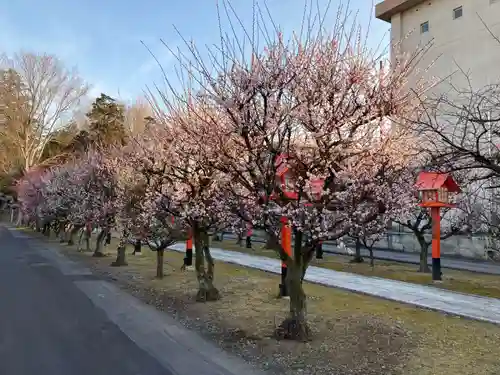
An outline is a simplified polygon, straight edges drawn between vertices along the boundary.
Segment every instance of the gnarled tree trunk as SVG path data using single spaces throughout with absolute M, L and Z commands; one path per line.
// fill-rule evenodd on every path
M 209 237 L 207 232 L 199 229 L 195 226 L 193 229 L 193 233 L 195 250 L 195 267 L 199 288 L 195 299 L 199 302 L 214 301 L 220 299 L 220 293 L 213 283 L 214 279 L 214 262 L 209 250 Z M 208 266 L 205 269 L 205 260 Z
M 140 239 L 137 239 L 134 244 L 134 250 L 132 254 L 135 255 L 141 255 L 142 253 L 142 244 Z
M 103 243 L 106 237 L 108 230 L 109 229 L 102 229 L 98 236 L 96 240 L 96 245 L 95 250 L 93 254 L 94 257 L 104 257 L 105 255 L 102 251 Z
M 323 246 L 323 245 L 321 241 L 318 241 L 315 247 L 315 251 L 316 259 L 322 259 L 324 258 L 323 253 L 324 255 Z
M 44 223 L 44 225 L 42 231 L 42 232 L 45 236 L 50 237 L 50 233 L 51 229 L 50 222 L 48 223 Z
M 69 246 L 73 246 L 74 244 L 74 239 L 77 234 L 82 228 L 82 226 L 80 225 L 72 225 L 72 226 L 69 231 L 69 235 L 68 242 L 67 242 Z
M 428 273 L 430 273 L 430 269 L 428 265 L 428 253 L 429 245 L 430 245 L 426 240 L 423 234 L 419 233 L 415 233 L 416 236 L 420 246 L 420 255 L 419 272 Z
M 110 265 L 116 267 L 121 266 L 127 266 L 128 264 L 126 261 L 126 254 L 127 236 L 125 232 L 121 237 L 117 249 L 117 256 L 116 260 Z
M 17 211 L 16 226 L 20 226 L 22 223 L 23 216 L 22 212 L 20 208 L 18 208 Z
M 266 242 L 264 246 L 265 249 L 273 249 L 275 245 L 275 240 L 271 237 L 273 236 L 267 235 Z
M 224 233 L 223 231 L 219 232 L 216 232 L 213 237 L 213 241 L 223 241 Z
M 156 250 L 157 259 L 157 265 L 156 278 L 161 279 L 164 277 L 164 249 L 165 248 L 161 247 Z
M 370 256 L 370 265 L 373 269 L 374 267 L 374 257 L 373 246 L 369 246 L 368 248 Z
M 287 286 L 290 297 L 290 307 L 288 316 L 280 325 L 275 334 L 280 338 L 302 341 L 309 341 L 310 331 L 307 321 L 307 315 L 306 296 L 304 291 L 302 282 L 307 268 L 307 265 L 311 258 L 315 248 L 307 249 L 312 253 L 307 256 L 303 256 L 302 233 L 298 231 L 295 236 L 294 249 L 294 254 L 291 259 L 287 263 Z
M 60 243 L 65 242 L 65 223 L 61 221 L 56 221 L 54 227 L 55 234 L 58 239 L 59 237 Z
M 243 239 L 243 235 L 242 233 L 238 233 L 237 237 L 237 241 L 236 244 L 240 246 L 242 246 Z
M 363 263 L 364 261 L 364 259 L 361 254 L 361 243 L 360 239 L 357 238 L 356 240 L 355 247 L 355 253 L 354 258 L 350 261 L 353 263 Z
M 80 234 L 79 239 L 78 247 L 78 251 L 83 251 L 82 246 L 81 248 L 82 240 L 86 241 L 85 242 L 85 251 L 89 252 L 90 251 L 90 242 L 92 231 L 92 229 L 88 226 L 83 228 Z

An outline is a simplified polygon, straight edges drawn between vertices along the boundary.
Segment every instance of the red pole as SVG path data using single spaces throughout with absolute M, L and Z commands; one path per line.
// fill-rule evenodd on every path
M 193 246 L 192 239 L 192 234 L 190 230 L 189 236 L 186 242 L 186 248 L 185 252 L 184 265 L 187 267 L 191 267 L 192 265 L 193 255 L 192 244 Z
M 281 219 L 281 244 L 286 254 L 290 257 L 292 256 L 292 242 L 291 229 L 289 224 L 287 218 L 283 217 Z M 282 261 L 281 272 L 280 297 L 288 296 L 288 291 L 286 287 L 287 266 L 285 261 Z
M 189 228 L 188 237 L 186 241 L 186 245 L 184 261 L 184 267 L 192 267 L 193 254 L 192 247 L 192 232 Z M 172 225 L 174 222 L 174 215 L 172 218 Z
M 248 224 L 247 225 L 246 242 L 246 248 L 252 249 L 252 244 L 251 239 L 253 232 L 252 224 L 250 223 Z
M 440 252 L 440 207 L 431 207 L 432 229 L 432 277 L 433 281 L 442 281 L 441 273 Z

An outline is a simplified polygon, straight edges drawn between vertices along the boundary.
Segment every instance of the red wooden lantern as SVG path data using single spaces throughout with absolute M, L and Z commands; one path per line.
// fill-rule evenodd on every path
M 288 156 L 285 154 L 281 154 L 277 156 L 275 163 L 276 171 L 276 182 L 280 187 L 285 197 L 292 200 L 298 199 L 298 193 L 293 190 L 293 174 L 292 176 L 293 171 L 289 167 L 287 160 Z
M 450 174 L 433 172 L 420 172 L 417 178 L 416 188 L 418 189 L 421 202 L 418 206 L 430 208 L 432 221 L 432 277 L 434 281 L 441 281 L 440 249 L 440 207 L 455 207 L 450 202 L 450 193 L 460 193 L 461 189 Z
M 453 207 L 454 205 L 450 204 L 450 193 L 460 193 L 461 189 L 450 174 L 433 172 L 420 172 L 418 176 L 416 186 L 418 190 L 421 201 L 420 206 L 425 207 Z

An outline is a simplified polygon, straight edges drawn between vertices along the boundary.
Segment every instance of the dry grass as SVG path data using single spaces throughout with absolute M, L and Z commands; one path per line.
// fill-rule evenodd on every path
M 490 275 L 457 270 L 443 269 L 443 283 L 439 284 L 433 284 L 430 274 L 419 273 L 417 265 L 399 263 L 375 260 L 375 266 L 373 269 L 369 264 L 369 259 L 365 258 L 365 263 L 358 264 L 349 262 L 352 258 L 347 256 L 326 254 L 322 260 L 313 259 L 311 265 L 339 271 L 403 281 L 425 285 L 430 285 L 441 288 L 459 292 L 479 295 L 489 297 L 500 298 L 500 277 L 497 275 Z M 277 258 L 276 252 L 272 250 L 266 249 L 260 244 L 254 244 L 252 249 L 248 249 L 241 247 L 230 241 L 213 242 L 213 247 L 218 247 L 226 250 L 235 251 L 251 254 Z
M 393 374 L 416 375 L 487 375 L 500 373 L 500 361 L 496 347 L 500 339 L 500 327 L 423 310 L 392 302 L 307 283 L 305 287 L 308 298 L 309 319 L 314 333 L 313 341 L 305 344 L 293 342 L 277 341 L 270 337 L 275 326 L 286 314 L 288 301 L 276 299 L 279 277 L 269 273 L 222 263 L 216 264 L 216 282 L 222 294 L 222 300 L 213 303 L 201 304 L 194 301 L 197 285 L 193 273 L 180 271 L 183 254 L 168 251 L 165 255 L 165 279 L 155 280 L 155 254 L 145 248 L 142 257 L 128 256 L 129 267 L 108 267 L 114 257 L 114 243 L 108 248 L 113 254 L 105 258 L 92 258 L 89 253 L 77 253 L 74 247 L 63 246 L 52 240 L 69 257 L 87 264 L 98 274 L 110 276 L 121 286 L 145 301 L 172 314 L 186 325 L 217 341 L 221 346 L 275 373 L 384 375 Z

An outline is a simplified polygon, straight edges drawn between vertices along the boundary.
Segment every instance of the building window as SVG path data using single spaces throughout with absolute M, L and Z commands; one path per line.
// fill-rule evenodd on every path
M 429 30 L 429 22 L 427 21 L 423 23 L 420 26 L 420 31 L 423 35 L 423 33 L 427 33 Z
M 453 12 L 453 19 L 457 19 L 463 16 L 463 10 L 462 6 L 459 7 L 454 9 Z

